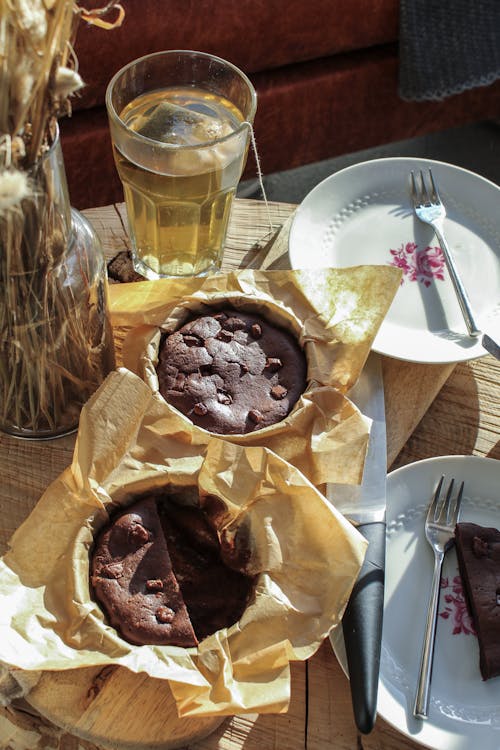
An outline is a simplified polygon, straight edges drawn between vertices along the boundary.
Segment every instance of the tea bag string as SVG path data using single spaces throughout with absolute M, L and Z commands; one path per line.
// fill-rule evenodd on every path
M 257 147 L 255 135 L 252 123 L 245 121 L 244 124 L 248 125 L 252 149 L 256 163 L 257 173 L 260 190 L 261 190 L 266 209 L 270 233 L 272 233 L 274 229 L 271 217 L 269 205 L 263 181 L 263 175 Z

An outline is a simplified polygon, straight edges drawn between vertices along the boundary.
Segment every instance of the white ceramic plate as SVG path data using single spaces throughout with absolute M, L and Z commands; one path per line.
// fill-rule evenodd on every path
M 292 268 L 348 267 L 363 264 L 398 264 L 404 271 L 402 284 L 376 337 L 373 348 L 379 353 L 414 362 L 443 363 L 463 361 L 483 356 L 485 352 L 479 341 L 468 336 L 452 284 L 433 230 L 414 217 L 409 190 L 409 171 L 431 167 L 447 210 L 445 230 L 479 325 L 495 338 L 500 330 L 500 188 L 493 183 L 471 172 L 442 162 L 412 158 L 387 158 L 360 163 L 335 173 L 316 186 L 298 207 L 290 232 L 289 252 Z
M 433 553 L 424 536 L 424 520 L 429 500 L 441 475 L 465 482 L 461 519 L 500 529 L 500 461 L 472 456 L 452 456 L 428 459 L 410 464 L 389 474 L 387 485 L 387 531 L 385 600 L 378 702 L 378 712 L 387 722 L 419 744 L 438 750 L 471 750 L 497 750 L 500 746 L 500 677 L 483 682 L 479 669 L 479 652 L 476 636 L 469 631 L 470 620 L 464 603 L 455 550 L 449 550 L 444 561 L 428 721 L 418 721 L 412 714 L 433 564 Z M 347 667 L 341 627 L 335 631 L 334 650 L 347 675 Z

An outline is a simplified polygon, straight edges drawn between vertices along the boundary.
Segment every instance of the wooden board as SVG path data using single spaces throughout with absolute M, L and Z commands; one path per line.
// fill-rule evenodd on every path
M 356 747 L 371 750 L 410 750 L 419 747 L 380 720 L 369 737 L 358 737 L 352 718 L 349 686 L 327 642 L 307 663 L 292 664 L 292 699 L 288 714 L 237 716 L 225 719 L 177 720 L 171 696 L 163 683 L 121 668 L 110 670 L 89 669 L 47 673 L 25 701 L 0 712 L 0 747 L 31 750 L 35 747 L 68 750 L 172 748 L 179 740 L 193 750 L 261 750 L 269 748 L 324 750 L 351 750 Z M 469 453 L 500 458 L 500 410 L 498 394 L 500 364 L 490 357 L 458 365 L 417 365 L 383 357 L 388 441 L 388 466 L 397 466 L 434 455 Z M 75 436 L 44 442 L 26 442 L 0 434 L 0 469 L 3 475 L 0 493 L 0 552 L 4 551 L 9 537 L 32 509 L 44 489 L 71 461 Z M 256 267 L 287 267 L 287 222 L 295 207 L 289 204 L 270 204 L 268 212 L 262 203 L 241 199 L 235 204 L 227 242 L 225 270 L 245 265 Z M 85 212 L 98 231 L 108 259 L 128 245 L 123 205 L 95 209 Z M 118 329 L 115 333 L 118 361 L 124 331 Z M 277 242 L 270 242 L 281 229 Z
M 119 667 L 101 667 L 46 673 L 28 697 L 29 703 L 47 718 L 65 730 L 110 750 L 135 750 L 139 748 L 179 748 L 211 733 L 223 722 L 224 717 L 178 719 L 176 706 L 167 681 L 151 678 L 145 674 L 136 674 Z

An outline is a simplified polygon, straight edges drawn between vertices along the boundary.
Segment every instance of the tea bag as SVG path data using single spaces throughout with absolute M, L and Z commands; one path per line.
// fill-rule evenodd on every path
M 136 132 L 151 139 L 165 143 L 196 146 L 202 143 L 211 142 L 232 132 L 229 123 L 169 102 L 163 101 L 146 114 L 137 119 L 133 127 Z

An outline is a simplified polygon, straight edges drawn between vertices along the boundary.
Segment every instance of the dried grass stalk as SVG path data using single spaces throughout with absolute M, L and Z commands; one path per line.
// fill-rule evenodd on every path
M 86 248 L 77 235 L 71 232 L 71 212 L 57 133 L 57 117 L 70 111 L 68 96 L 81 86 L 73 45 L 79 18 L 86 14 L 70 0 L 0 0 L 0 426 L 7 431 L 32 437 L 61 433 L 76 427 L 80 408 L 113 365 L 105 305 L 105 290 L 95 268 L 95 258 L 85 258 Z

